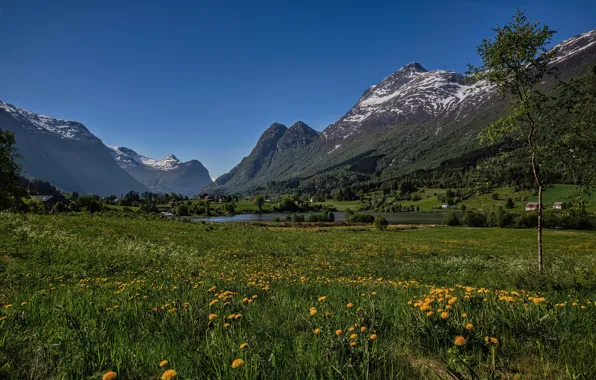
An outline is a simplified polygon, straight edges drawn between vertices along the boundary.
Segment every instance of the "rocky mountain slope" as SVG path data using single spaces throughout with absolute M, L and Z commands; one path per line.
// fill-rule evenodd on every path
M 147 188 L 118 166 L 111 156 L 108 148 L 82 124 L 74 121 L 62 120 L 34 113 L 4 102 L 0 101 L 0 128 L 15 132 L 16 146 L 23 159 L 21 163 L 24 176 L 46 180 L 66 191 L 76 191 L 82 194 L 119 195 L 132 190 L 146 192 Z
M 459 157 L 479 148 L 476 137 L 479 130 L 507 111 L 506 103 L 497 94 L 496 89 L 482 83 L 468 84 L 462 74 L 443 70 L 428 71 L 421 64 L 414 62 L 404 66 L 364 92 L 356 104 L 342 117 L 319 134 L 314 131 L 305 133 L 289 134 L 289 130 L 277 122 L 267 129 L 249 156 L 230 172 L 220 177 L 204 190 L 213 193 L 233 193 L 252 192 L 278 181 L 294 182 L 331 172 L 338 172 L 381 178 L 387 178 L 416 170 L 436 167 L 446 160 Z M 566 79 L 586 72 L 590 64 L 596 62 L 596 31 L 590 31 L 566 40 L 555 47 L 560 50 L 554 63 L 559 70 L 559 79 Z M 553 86 L 554 78 L 543 86 Z M 281 140 L 285 149 L 280 147 Z
M 132 149 L 124 147 L 109 147 L 111 150 L 111 154 L 120 167 L 153 192 L 160 192 L 169 193 L 173 192 L 190 196 L 198 194 L 202 188 L 212 183 L 212 180 L 207 169 L 198 160 L 193 160 L 186 162 L 182 162 L 176 158 L 173 154 L 158 161 L 144 156 L 137 153 Z

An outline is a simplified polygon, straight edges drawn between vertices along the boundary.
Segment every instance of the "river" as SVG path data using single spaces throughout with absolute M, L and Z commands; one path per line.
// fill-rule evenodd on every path
M 380 212 L 360 211 L 359 214 L 382 215 L 391 224 L 442 224 L 448 212 Z M 202 217 L 194 219 L 192 221 L 219 222 L 271 222 L 278 217 L 283 221 L 290 214 L 276 213 L 263 213 L 261 214 L 238 214 L 230 216 L 222 216 Z M 345 212 L 334 212 L 336 222 L 345 222 Z M 308 214 L 302 213 L 305 217 Z

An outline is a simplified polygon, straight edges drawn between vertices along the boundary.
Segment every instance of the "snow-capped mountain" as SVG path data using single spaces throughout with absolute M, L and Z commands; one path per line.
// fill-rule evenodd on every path
M 182 162 L 173 154 L 160 160 L 156 160 L 142 155 L 127 147 L 122 147 L 110 146 L 111 154 L 118 165 L 150 190 L 156 192 L 175 192 L 190 196 L 198 194 L 203 187 L 213 182 L 207 169 L 197 160 L 193 160 L 186 162 Z
M 393 176 L 417 169 L 435 167 L 445 160 L 458 157 L 479 148 L 476 138 L 478 131 L 507 111 L 506 103 L 498 96 L 497 89 L 484 83 L 468 83 L 462 74 L 444 70 L 427 70 L 419 63 L 413 62 L 404 66 L 375 85 L 368 88 L 349 111 L 319 134 L 314 134 L 301 142 L 299 149 L 293 149 L 288 153 L 278 150 L 267 150 L 266 154 L 259 155 L 259 146 L 265 146 L 264 141 L 280 140 L 286 133 L 273 125 L 262 135 L 252 153 L 230 172 L 218 178 L 214 185 L 205 190 L 215 192 L 230 193 L 243 191 L 250 192 L 274 182 L 285 181 L 297 181 L 343 167 L 346 171 L 384 176 Z M 569 78 L 586 72 L 588 66 L 596 61 L 596 29 L 573 37 L 555 46 L 558 53 L 553 65 L 559 69 L 559 79 Z M 552 86 L 557 79 L 551 78 L 544 86 Z
M 144 191 L 148 189 L 138 182 L 116 164 L 110 155 L 110 150 L 82 124 L 78 122 L 58 119 L 34 113 L 4 102 L 0 101 L 0 128 L 9 130 L 15 133 L 17 149 L 23 157 L 21 164 L 25 176 L 46 180 L 66 191 L 76 191 L 82 194 L 119 195 L 131 190 Z
M 173 154 L 158 161 L 139 154 L 129 148 L 124 147 L 108 146 L 112 151 L 111 153 L 114 158 L 122 168 L 133 167 L 140 164 L 158 170 L 174 170 L 182 163 Z

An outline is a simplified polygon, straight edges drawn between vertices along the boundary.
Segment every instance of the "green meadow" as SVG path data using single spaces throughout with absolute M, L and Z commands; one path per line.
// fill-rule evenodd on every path
M 209 224 L 85 215 L 20 215 L 0 213 L 0 379 L 100 379 L 111 370 L 121 379 L 160 379 L 176 374 L 179 379 L 333 378 L 376 379 L 403 378 L 596 378 L 596 235 L 595 231 L 545 230 L 545 276 L 536 276 L 536 236 L 534 230 L 522 229 L 426 227 L 410 228 L 391 226 L 386 232 L 360 226 L 317 227 L 276 224 Z

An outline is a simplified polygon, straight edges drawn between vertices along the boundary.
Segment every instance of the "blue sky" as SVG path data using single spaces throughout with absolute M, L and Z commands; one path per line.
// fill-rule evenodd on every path
M 478 63 L 475 50 L 482 37 L 491 36 L 491 27 L 508 22 L 518 5 L 536 19 L 559 31 L 555 43 L 596 27 L 596 1 L 428 1 L 424 2 L 326 1 L 135 1 L 59 1 L 0 0 L 0 99 L 38 113 L 82 122 L 106 144 L 126 146 L 157 159 L 173 153 L 183 160 L 200 159 L 215 177 L 228 171 L 249 153 L 262 132 L 274 121 L 288 126 L 300 119 L 320 131 L 348 111 L 366 88 L 410 62 L 418 61 L 427 69 L 445 69 L 463 72 L 467 63 Z

